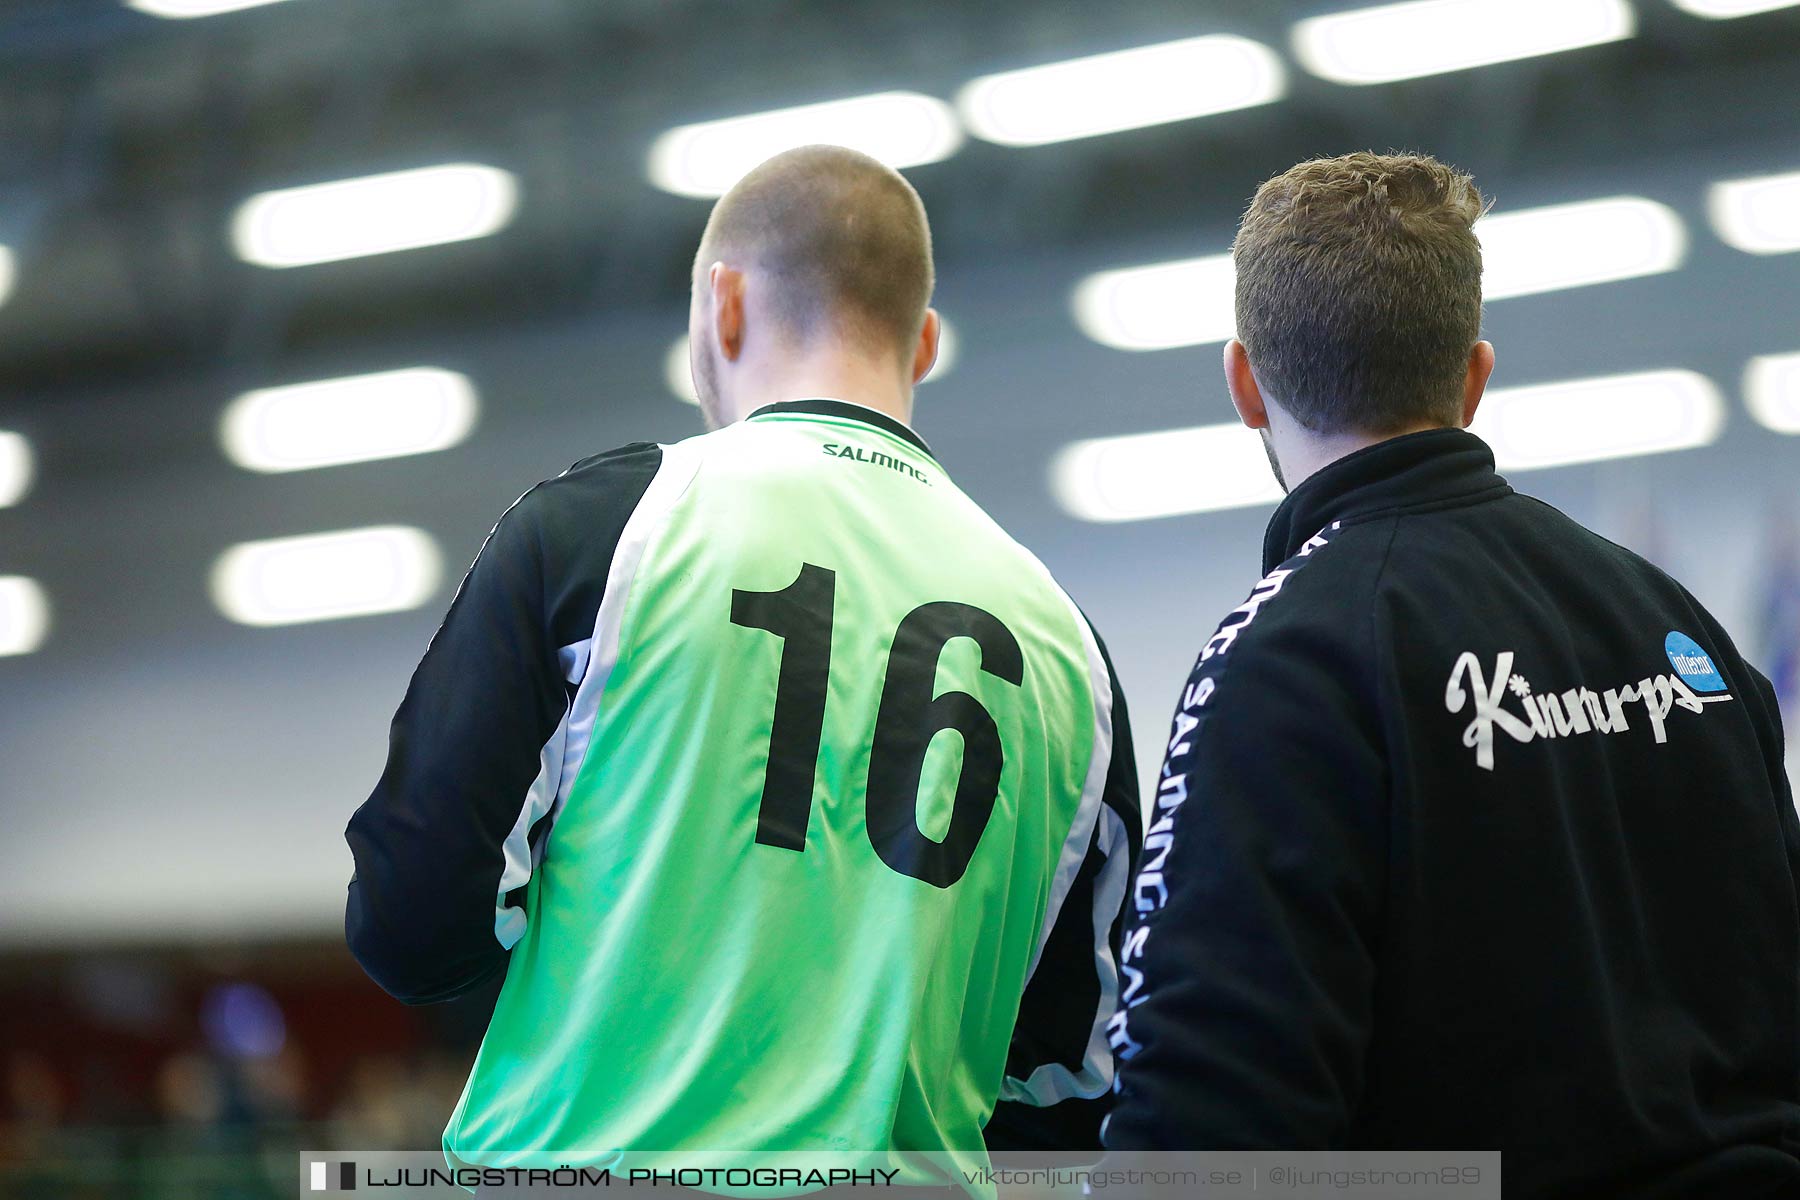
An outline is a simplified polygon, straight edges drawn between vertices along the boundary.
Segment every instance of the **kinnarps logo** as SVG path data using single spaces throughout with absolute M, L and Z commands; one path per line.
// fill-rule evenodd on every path
M 309 1164 L 309 1190 L 313 1192 L 357 1190 L 357 1175 L 356 1164 L 352 1161 L 329 1163 L 322 1161 L 314 1161 Z
M 1683 633 L 1672 631 L 1666 635 L 1665 649 L 1669 662 L 1679 677 L 1694 691 L 1705 693 L 1724 691 L 1727 685 L 1710 656 L 1698 643 Z

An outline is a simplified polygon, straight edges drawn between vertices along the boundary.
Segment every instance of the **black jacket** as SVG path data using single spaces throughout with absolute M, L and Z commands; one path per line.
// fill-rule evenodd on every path
M 1659 569 L 1506 485 L 1482 441 L 1457 430 L 1403 436 L 1348 456 L 1303 482 L 1275 512 L 1264 546 L 1266 576 L 1205 645 L 1177 713 L 1134 895 L 1141 922 L 1126 937 L 1124 1007 L 1112 1030 L 1126 1063 L 1106 1138 L 1112 1148 L 1500 1148 L 1508 1197 L 1800 1197 L 1800 840 L 1771 689 L 1695 599 Z

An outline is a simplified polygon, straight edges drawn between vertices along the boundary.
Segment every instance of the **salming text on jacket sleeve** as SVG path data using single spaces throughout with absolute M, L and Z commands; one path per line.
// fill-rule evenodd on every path
M 1332 535 L 1329 529 L 1264 579 L 1207 643 L 1183 694 L 1153 803 L 1132 904 L 1141 917 L 1124 943 L 1124 1005 L 1114 1024 L 1115 1046 L 1127 1060 L 1143 1055 L 1147 1070 L 1124 1069 L 1121 1100 L 1108 1125 L 1109 1145 L 1159 1149 L 1325 1148 L 1342 1142 L 1361 1086 L 1374 979 L 1372 942 L 1384 887 L 1386 822 L 1385 781 L 1369 672 L 1348 632 L 1369 618 L 1348 587 L 1306 587 L 1310 556 Z M 1148 970 L 1144 960 L 1152 951 L 1162 970 Z

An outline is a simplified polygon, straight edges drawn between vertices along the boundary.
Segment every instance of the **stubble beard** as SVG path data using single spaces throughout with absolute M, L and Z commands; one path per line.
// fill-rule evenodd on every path
M 1271 470 L 1277 482 L 1284 494 L 1288 493 L 1289 489 L 1286 483 L 1274 445 L 1271 430 L 1266 426 L 1258 430 Z

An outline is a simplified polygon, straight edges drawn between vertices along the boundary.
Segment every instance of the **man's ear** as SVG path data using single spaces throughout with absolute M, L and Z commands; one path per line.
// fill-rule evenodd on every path
M 1470 353 L 1465 379 L 1462 412 L 1462 427 L 1467 428 L 1473 420 L 1487 384 L 1495 365 L 1495 352 L 1491 343 L 1483 340 L 1476 342 Z
M 912 383 L 916 385 L 923 380 L 935 364 L 938 355 L 941 330 L 941 322 L 935 309 L 927 308 L 910 366 Z
M 744 331 L 744 291 L 745 281 L 743 272 L 720 262 L 714 262 L 708 270 L 708 284 L 712 302 L 712 326 L 721 354 L 729 361 L 736 361 L 742 351 Z
M 1224 349 L 1224 369 L 1228 391 L 1234 408 L 1244 426 L 1253 430 L 1266 428 L 1269 422 L 1265 404 L 1252 371 L 1247 351 L 1241 342 L 1234 338 L 1227 342 Z

